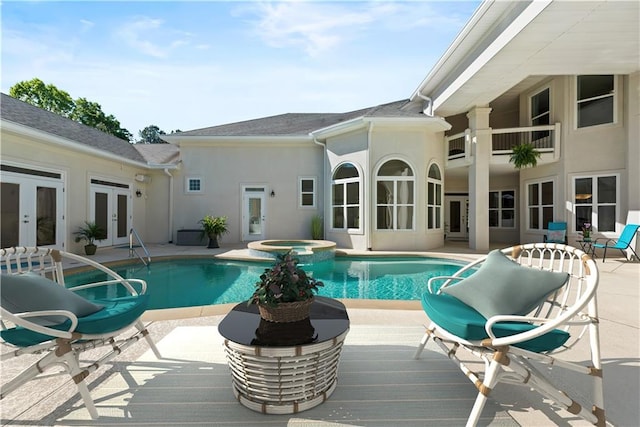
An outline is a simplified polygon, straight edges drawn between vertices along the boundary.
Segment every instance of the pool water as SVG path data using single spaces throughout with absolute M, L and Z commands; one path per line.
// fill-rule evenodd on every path
M 154 262 L 148 267 L 138 264 L 112 267 L 122 277 L 143 279 L 147 282 L 150 299 L 150 309 L 172 308 L 242 302 L 250 297 L 260 276 L 272 263 L 187 258 Z M 340 257 L 332 260 L 302 266 L 306 272 L 324 283 L 317 295 L 335 298 L 397 300 L 419 300 L 427 288 L 427 279 L 437 276 L 450 276 L 464 264 L 451 260 L 421 257 L 384 258 L 374 257 Z M 72 274 L 65 280 L 68 287 L 107 279 L 105 275 L 96 272 Z M 106 295 L 106 287 L 80 291 L 88 299 L 117 296 L 110 293 Z

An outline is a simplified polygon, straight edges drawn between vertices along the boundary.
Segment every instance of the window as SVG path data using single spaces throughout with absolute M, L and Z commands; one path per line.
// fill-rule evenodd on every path
M 615 98 L 615 80 L 613 75 L 584 75 L 577 77 L 577 127 L 581 128 L 614 122 Z
M 202 191 L 202 182 L 201 178 L 197 177 L 186 177 L 185 184 L 185 192 L 188 193 L 201 193 Z
M 360 177 L 357 168 L 352 163 L 345 163 L 337 168 L 334 173 L 332 179 L 332 229 L 360 229 L 360 223 Z
M 550 124 L 550 92 L 548 87 L 530 98 L 530 120 L 531 126 L 541 126 Z M 532 133 L 532 141 L 538 141 L 549 136 L 551 131 L 537 131 Z
M 618 208 L 617 204 L 619 199 L 618 192 L 619 192 L 617 175 L 601 175 L 603 176 L 584 177 L 574 178 L 574 192 L 573 196 L 575 207 L 574 216 L 575 214 L 574 227 L 575 231 L 581 231 L 584 223 L 591 223 L 594 230 L 601 232 L 615 231 L 615 227 Z
M 427 182 L 427 229 L 441 229 L 442 200 L 442 182 L 440 170 L 437 165 L 433 164 L 429 168 Z
M 540 230 L 547 229 L 548 223 L 554 221 L 554 185 L 553 181 L 543 181 L 527 184 L 527 201 L 528 223 L 528 229 L 533 230 Z
M 514 228 L 515 226 L 515 190 L 503 190 L 499 191 L 489 191 L 489 227 Z
M 299 177 L 299 207 L 314 208 L 316 207 L 316 177 Z
M 414 229 L 414 175 L 412 170 L 405 161 L 397 160 L 391 160 L 382 165 L 377 174 L 376 189 L 376 228 L 379 230 L 401 230 Z

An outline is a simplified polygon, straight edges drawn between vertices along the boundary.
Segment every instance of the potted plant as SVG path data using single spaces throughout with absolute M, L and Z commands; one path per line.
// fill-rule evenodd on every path
M 541 153 L 530 143 L 523 143 L 513 147 L 511 156 L 508 162 L 514 163 L 514 166 L 519 169 L 529 166 L 534 167 L 537 165 L 537 159 L 541 157 Z
M 314 294 L 323 283 L 306 274 L 304 270 L 298 267 L 298 259 L 293 257 L 292 253 L 289 251 L 283 254 L 279 255 L 274 265 L 270 268 L 265 270 L 260 279 L 255 285 L 256 288 L 247 305 L 257 304 L 262 318 L 267 321 L 278 322 L 295 322 L 308 318 L 310 307 L 313 302 Z
M 204 218 L 199 221 L 203 228 L 203 234 L 207 236 L 209 240 L 208 248 L 219 248 L 218 238 L 223 234 L 228 233 L 227 218 L 223 216 L 215 217 L 207 214 Z
M 74 233 L 76 235 L 75 242 L 79 242 L 83 240 L 87 242 L 87 243 L 84 247 L 86 255 L 93 255 L 96 253 L 97 247 L 94 242 L 103 240 L 106 236 L 106 232 L 101 226 L 94 222 L 85 221 L 85 225 L 79 228 L 79 230 Z

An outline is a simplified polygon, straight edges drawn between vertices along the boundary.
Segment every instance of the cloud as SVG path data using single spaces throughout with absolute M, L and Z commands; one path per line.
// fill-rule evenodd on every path
M 117 38 L 124 42 L 130 47 L 145 55 L 162 59 L 169 57 L 172 52 L 176 49 L 190 44 L 194 35 L 188 32 L 164 28 L 165 21 L 161 19 L 156 19 L 148 17 L 137 17 L 124 24 L 120 28 L 116 29 L 115 34 Z
M 246 6 L 236 9 L 235 14 L 240 15 L 255 15 L 255 20 L 251 21 L 254 25 L 254 31 L 269 46 L 280 48 L 292 46 L 302 49 L 310 56 L 315 56 L 336 47 L 352 34 L 364 25 L 371 23 L 374 18 L 364 9 L 355 10 L 351 7 L 330 3 L 284 2 L 265 2 Z

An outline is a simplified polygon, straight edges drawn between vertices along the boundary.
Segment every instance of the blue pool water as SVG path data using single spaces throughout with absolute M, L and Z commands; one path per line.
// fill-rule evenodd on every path
M 122 277 L 143 279 L 147 281 L 150 298 L 150 309 L 172 308 L 241 302 L 248 299 L 253 292 L 255 283 L 270 263 L 187 258 L 153 262 L 148 268 L 139 264 L 113 267 Z M 427 282 L 430 277 L 451 275 L 461 267 L 462 263 L 450 260 L 420 257 L 387 258 L 359 257 L 340 257 L 333 260 L 302 266 L 306 271 L 324 283 L 318 295 L 336 298 L 402 300 L 418 300 L 427 288 Z M 67 277 L 67 287 L 107 279 L 100 273 L 78 273 Z M 81 291 L 82 295 L 90 299 L 105 297 L 106 288 Z

